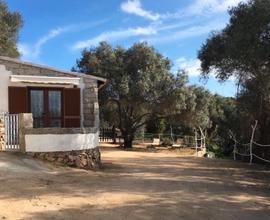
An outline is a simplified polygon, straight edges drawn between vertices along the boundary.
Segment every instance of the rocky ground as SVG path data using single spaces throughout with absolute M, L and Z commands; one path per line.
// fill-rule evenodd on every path
M 227 160 L 196 158 L 189 156 L 182 156 L 178 153 L 142 150 L 126 151 L 109 147 L 101 149 L 103 164 L 102 170 L 96 171 L 89 171 L 53 165 L 32 159 L 31 157 L 0 152 L 0 219 L 66 219 L 116 219 L 182 219 L 186 220 L 193 219 L 225 220 L 229 219 L 262 220 L 270 219 L 270 168 L 257 165 L 253 165 Z

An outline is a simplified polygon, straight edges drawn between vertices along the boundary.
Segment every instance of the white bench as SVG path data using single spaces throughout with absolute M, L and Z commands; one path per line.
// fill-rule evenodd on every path
M 151 142 L 151 146 L 160 146 L 161 143 L 159 138 L 154 138 L 152 144 Z

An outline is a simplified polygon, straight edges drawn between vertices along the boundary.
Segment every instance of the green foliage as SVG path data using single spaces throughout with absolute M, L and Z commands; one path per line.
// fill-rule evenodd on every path
M 199 52 L 198 57 L 202 62 L 201 66 L 203 71 L 203 75 L 207 77 L 210 72 L 214 71 L 220 80 L 225 80 L 233 75 L 242 82 L 249 79 L 252 77 L 257 77 L 262 74 L 269 72 L 270 62 L 269 64 L 270 50 L 270 0 L 252 0 L 247 3 L 241 3 L 236 7 L 232 8 L 229 12 L 231 17 L 230 22 L 222 31 L 215 33 L 208 39 Z
M 173 126 L 175 128 L 180 128 L 180 131 L 185 131 L 185 133 L 189 131 L 193 132 L 194 127 L 202 127 L 203 129 L 207 128 L 211 126 L 209 115 L 209 111 L 208 107 L 210 103 L 211 94 L 208 91 L 201 87 L 195 86 L 186 87 L 178 94 L 181 94 L 183 100 L 182 102 L 181 109 L 179 106 L 179 110 L 170 115 L 167 120 L 168 124 Z
M 168 137 L 163 137 L 162 140 L 162 145 L 165 146 L 171 146 L 173 143 L 172 139 Z
M 147 133 L 151 133 L 160 134 L 164 132 L 166 128 L 166 120 L 164 118 L 160 118 L 156 116 L 158 115 L 151 115 L 147 121 L 146 125 L 146 129 Z
M 14 57 L 18 57 L 19 53 L 16 45 L 18 36 L 18 32 L 22 25 L 22 21 L 21 16 L 19 12 L 9 12 L 8 8 L 5 2 L 1 1 L 0 2 L 0 28 L 1 26 L 0 33 L 0 55 L 5 56 Z
M 219 32 L 213 33 L 200 50 L 198 56 L 201 61 L 202 76 L 207 78 L 210 72 L 214 72 L 221 81 L 226 80 L 232 76 L 238 80 L 239 90 L 236 102 L 236 109 L 231 108 L 226 103 L 225 114 L 230 114 L 229 118 L 231 122 L 236 121 L 230 125 L 225 123 L 225 127 L 231 127 L 235 134 L 244 140 L 250 136 L 250 125 L 256 120 L 260 123 L 256 135 L 259 142 L 266 143 L 270 143 L 270 136 L 269 132 L 270 128 L 270 64 L 269 60 L 270 54 L 270 0 L 251 0 L 247 3 L 241 3 L 236 7 L 229 10 L 230 17 L 230 21 L 226 28 Z M 217 134 L 222 130 L 221 124 L 215 120 L 217 114 L 222 113 L 216 108 L 216 113 L 212 112 L 214 124 L 217 124 Z M 265 150 L 264 154 L 270 158 L 270 150 Z M 223 136 L 221 133 L 219 136 Z M 221 121 L 225 122 L 220 118 Z
M 211 101 L 209 107 L 209 111 L 211 122 L 211 126 L 208 130 L 207 145 L 214 153 L 218 155 L 222 154 L 224 155 L 228 155 L 232 152 L 233 148 L 233 144 L 230 138 L 229 134 L 229 130 L 231 130 L 235 133 L 238 132 L 238 126 L 239 124 L 237 118 L 237 113 L 236 102 L 234 98 L 227 97 L 223 97 L 218 95 L 211 96 Z M 216 147 L 210 147 L 214 145 Z
M 108 84 L 100 93 L 101 114 L 112 124 L 115 124 L 121 131 L 125 141 L 125 147 L 131 147 L 134 136 L 136 132 L 141 126 L 145 125 L 150 115 L 156 114 L 161 115 L 166 114 L 168 109 L 175 109 L 175 102 L 179 96 L 179 91 L 184 84 L 185 78 L 181 75 L 174 76 L 170 71 L 171 65 L 170 61 L 157 52 L 154 48 L 144 43 L 138 43 L 127 49 L 119 47 L 114 48 L 105 42 L 101 42 L 99 46 L 95 48 L 85 49 L 82 53 L 82 58 L 77 61 L 77 66 L 73 69 L 86 73 L 102 76 L 108 79 Z

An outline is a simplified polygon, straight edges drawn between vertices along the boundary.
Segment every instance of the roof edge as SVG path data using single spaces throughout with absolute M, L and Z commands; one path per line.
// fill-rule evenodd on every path
M 0 60 L 12 62 L 25 65 L 31 66 L 39 68 L 47 69 L 53 71 L 59 72 L 70 75 L 75 76 L 83 77 L 96 80 L 101 82 L 105 84 L 107 81 L 107 79 L 100 77 L 88 74 L 81 73 L 79 72 L 75 72 L 59 69 L 52 67 L 44 65 L 32 63 L 33 62 L 23 61 L 21 60 L 16 58 L 12 58 L 4 56 L 0 56 Z

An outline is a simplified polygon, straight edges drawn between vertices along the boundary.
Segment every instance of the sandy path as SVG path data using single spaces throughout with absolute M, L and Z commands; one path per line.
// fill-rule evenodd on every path
M 0 219 L 75 219 L 159 219 L 206 219 L 221 220 L 226 219 L 265 220 L 270 219 L 270 169 L 265 167 L 240 163 L 229 161 L 176 156 L 172 154 L 122 151 L 111 149 L 103 149 L 102 153 L 104 168 L 98 172 L 80 170 L 61 167 L 57 168 L 41 164 L 26 158 L 22 161 L 16 156 L 0 153 Z M 9 168 L 12 164 L 8 161 L 14 164 L 13 168 Z

